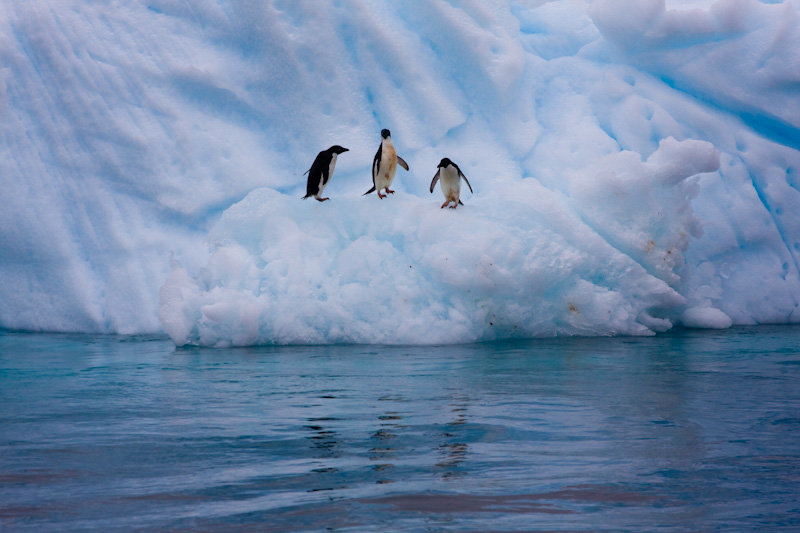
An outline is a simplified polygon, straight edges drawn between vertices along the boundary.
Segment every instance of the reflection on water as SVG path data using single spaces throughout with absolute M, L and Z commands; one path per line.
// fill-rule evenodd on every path
M 741 329 L 722 332 L 674 332 L 653 338 L 533 340 L 451 347 L 298 347 L 225 350 L 176 349 L 166 340 L 0 333 L 0 531 L 152 529 L 207 530 L 389 530 L 430 531 L 550 529 L 555 530 L 800 530 L 798 483 L 800 472 L 800 327 Z
M 435 465 L 443 479 L 460 478 L 464 472 L 458 468 L 466 459 L 468 448 L 466 431 L 468 404 L 467 396 L 453 390 L 453 397 L 448 406 L 452 419 L 444 425 L 444 430 L 441 434 L 443 442 L 439 447 L 441 458 Z
M 372 468 L 377 476 L 375 483 L 380 484 L 393 483 L 392 473 L 395 468 L 394 462 L 397 458 L 397 449 L 392 446 L 392 442 L 397 436 L 396 432 L 404 430 L 402 423 L 403 417 L 399 411 L 392 410 L 392 403 L 400 405 L 405 402 L 401 396 L 384 395 L 377 399 L 381 402 L 388 403 L 383 413 L 377 416 L 377 428 L 371 435 L 371 446 L 369 450 L 369 460 L 373 463 Z

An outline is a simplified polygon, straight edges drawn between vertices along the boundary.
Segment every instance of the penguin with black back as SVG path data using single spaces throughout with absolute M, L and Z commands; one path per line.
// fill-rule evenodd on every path
M 335 145 L 325 150 L 320 152 L 316 157 L 311 167 L 308 171 L 307 192 L 303 198 L 304 200 L 312 196 L 319 201 L 322 202 L 330 199 L 322 196 L 323 191 L 330 180 L 333 174 L 338 155 L 350 150 L 339 145 Z
M 382 129 L 381 134 L 382 140 L 373 161 L 372 171 L 373 187 L 363 195 L 369 194 L 374 191 L 377 191 L 378 197 L 382 199 L 387 196 L 381 193 L 382 189 L 391 194 L 395 192 L 389 188 L 393 182 L 398 164 L 408 171 L 409 169 L 408 165 L 402 158 L 398 156 L 395 149 L 388 129 Z
M 473 191 L 469 182 L 458 166 L 448 158 L 443 158 L 438 165 L 438 169 L 432 180 L 430 187 L 430 191 L 432 194 L 437 181 L 441 182 L 440 186 L 446 200 L 441 207 L 442 208 L 453 202 L 450 208 L 455 209 L 459 204 L 464 205 L 460 200 L 460 196 L 461 178 L 465 181 L 472 193 Z

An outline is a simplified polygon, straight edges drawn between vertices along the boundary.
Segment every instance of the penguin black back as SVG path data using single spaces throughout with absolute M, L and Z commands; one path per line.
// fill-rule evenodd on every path
M 339 145 L 335 145 L 325 150 L 320 152 L 316 157 L 311 167 L 308 171 L 307 192 L 303 199 L 313 196 L 320 202 L 330 199 L 328 198 L 322 198 L 322 192 L 332 176 L 338 155 L 349 150 Z

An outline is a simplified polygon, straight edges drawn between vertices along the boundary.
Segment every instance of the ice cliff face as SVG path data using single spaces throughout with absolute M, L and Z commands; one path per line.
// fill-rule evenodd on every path
M 800 48 L 800 14 L 794 4 L 735 0 L 712 2 L 625 0 L 546 2 L 185 2 L 157 0 L 120 6 L 30 1 L 0 8 L 0 180 L 4 193 L 0 247 L 0 326 L 19 329 L 129 333 L 167 331 L 178 344 L 467 342 L 512 336 L 646 334 L 681 324 L 704 327 L 771 322 L 798 322 L 800 241 Z M 396 195 L 383 201 L 359 195 L 370 186 L 370 164 L 385 126 L 411 170 L 398 172 Z M 442 211 L 440 193 L 426 190 L 442 156 L 457 162 L 476 190 L 461 209 Z M 339 160 L 324 204 L 302 200 L 306 171 L 318 152 L 335 143 L 351 148 Z

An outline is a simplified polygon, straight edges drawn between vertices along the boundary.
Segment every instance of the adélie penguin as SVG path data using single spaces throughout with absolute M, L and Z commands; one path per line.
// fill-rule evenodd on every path
M 394 179 L 398 164 L 408 171 L 409 167 L 405 161 L 397 155 L 388 128 L 381 131 L 382 140 L 373 161 L 372 171 L 373 187 L 363 195 L 367 195 L 375 190 L 381 200 L 387 195 L 381 193 L 382 190 L 393 195 L 394 191 L 389 189 Z
M 432 194 L 437 181 L 441 181 L 440 186 L 446 201 L 442 204 L 441 209 L 453 202 L 450 208 L 455 209 L 458 204 L 464 205 L 460 200 L 461 178 L 465 181 L 472 193 L 473 191 L 469 182 L 458 166 L 448 158 L 443 158 L 440 162 L 436 173 L 432 180 L 430 187 L 430 191 Z
M 330 198 L 322 196 L 323 191 L 330 180 L 333 174 L 338 155 L 350 150 L 339 145 L 335 145 L 325 150 L 320 152 L 316 157 L 311 167 L 308 171 L 307 192 L 303 199 L 313 196 L 319 201 L 322 202 Z

